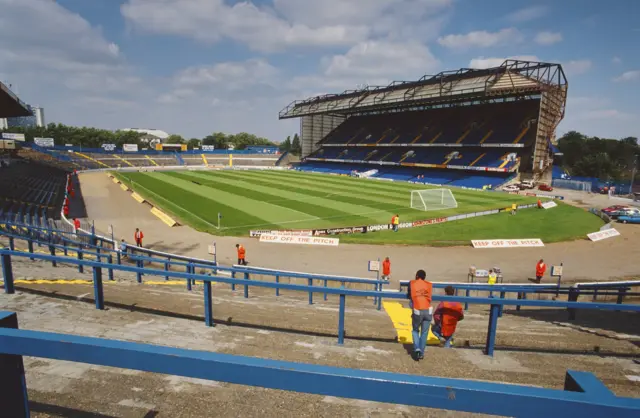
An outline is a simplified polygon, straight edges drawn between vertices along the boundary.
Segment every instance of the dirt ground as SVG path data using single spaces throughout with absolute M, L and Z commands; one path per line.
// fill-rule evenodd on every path
M 103 173 L 81 173 L 80 180 L 89 218 L 95 220 L 96 228 L 106 232 L 109 225 L 113 226 L 116 239 L 124 238 L 132 243 L 135 227 L 144 230 L 145 245 L 151 248 L 208 259 L 207 247 L 216 241 L 219 262 L 228 266 L 236 261 L 235 244 L 240 242 L 247 248 L 247 259 L 252 265 L 285 270 L 367 277 L 374 277 L 367 270 L 367 261 L 390 256 L 392 263 L 392 281 L 412 279 L 417 269 L 425 269 L 432 281 L 466 281 L 469 265 L 487 269 L 496 266 L 502 269 L 506 282 L 523 282 L 534 275 L 536 261 L 543 257 L 548 265 L 564 264 L 564 282 L 607 280 L 640 276 L 640 263 L 634 262 L 640 240 L 640 226 L 615 224 L 622 236 L 594 243 L 587 239 L 571 242 L 549 244 L 542 248 L 506 249 L 475 249 L 471 247 L 456 247 L 442 248 L 410 246 L 342 244 L 337 247 L 319 247 L 261 243 L 255 238 L 218 237 L 196 231 L 187 226 L 169 227 L 149 212 L 149 206 L 138 203 Z M 566 195 L 568 203 L 584 207 L 603 207 L 625 201 L 605 196 L 569 191 L 557 191 L 552 194 Z

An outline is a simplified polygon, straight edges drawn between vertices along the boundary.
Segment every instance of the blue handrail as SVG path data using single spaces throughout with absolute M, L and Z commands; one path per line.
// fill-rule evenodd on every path
M 527 418 L 550 417 L 630 417 L 640 414 L 640 399 L 617 397 L 591 373 L 567 370 L 564 391 L 552 389 L 518 385 L 351 369 L 249 357 L 121 341 L 18 329 L 16 313 L 0 311 L 0 377 L 4 389 L 0 394 L 5 412 L 10 416 L 28 416 L 29 408 L 22 356 L 28 356 L 122 368 L 306 393 L 467 412 Z

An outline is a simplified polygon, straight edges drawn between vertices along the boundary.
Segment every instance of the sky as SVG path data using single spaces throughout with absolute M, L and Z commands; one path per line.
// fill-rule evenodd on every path
M 576 0 L 548 1 L 500 0 L 151 0 L 0 0 L 0 80 L 11 87 L 26 103 L 44 107 L 47 122 L 112 129 L 127 128 L 153 128 L 198 139 L 218 130 L 226 133 L 249 132 L 278 142 L 299 131 L 299 120 L 278 120 L 278 112 L 294 100 L 326 93 L 338 93 L 362 84 L 385 85 L 394 80 L 416 80 L 424 75 L 466 67 L 478 68 L 498 65 L 507 57 L 561 63 L 570 82 L 566 115 L 557 133 L 578 130 L 588 135 L 613 138 L 640 136 L 640 35 L 640 1 L 630 0 Z

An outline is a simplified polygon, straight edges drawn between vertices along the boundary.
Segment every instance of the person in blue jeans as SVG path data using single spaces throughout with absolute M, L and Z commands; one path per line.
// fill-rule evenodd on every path
M 426 280 L 426 274 L 424 270 L 418 270 L 414 280 L 409 283 L 408 292 L 408 296 L 411 301 L 412 315 L 413 359 L 417 361 L 424 358 L 429 329 L 432 318 L 432 310 L 431 306 L 432 294 L 432 284 Z

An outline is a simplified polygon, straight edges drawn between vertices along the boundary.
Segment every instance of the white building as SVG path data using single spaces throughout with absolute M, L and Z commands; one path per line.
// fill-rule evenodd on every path
M 44 113 L 44 109 L 41 107 L 32 107 L 33 115 L 35 116 L 36 126 L 39 127 L 45 127 L 46 125 Z
M 146 143 L 150 145 L 158 143 L 164 143 L 170 135 L 164 131 L 155 129 L 131 128 L 120 129 L 123 131 L 131 131 L 141 133 L 145 135 L 141 138 L 141 142 Z

